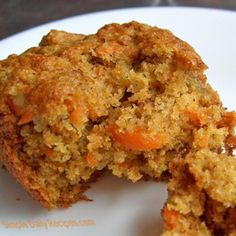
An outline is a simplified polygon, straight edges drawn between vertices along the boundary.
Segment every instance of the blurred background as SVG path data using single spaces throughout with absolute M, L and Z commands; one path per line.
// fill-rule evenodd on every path
M 80 14 L 110 9 L 134 7 L 151 6 L 180 6 L 203 7 L 211 8 L 226 9 L 236 11 L 236 0 L 0 0 L 0 40 L 13 34 L 44 23 L 63 18 Z

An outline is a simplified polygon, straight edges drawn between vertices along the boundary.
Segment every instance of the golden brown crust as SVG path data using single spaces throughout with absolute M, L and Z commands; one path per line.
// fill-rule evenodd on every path
M 13 121 L 15 118 L 11 115 L 6 115 L 1 117 L 0 128 L 0 151 L 0 160 L 6 168 L 16 179 L 25 189 L 28 193 L 44 207 L 48 209 L 51 209 L 55 207 L 55 205 L 51 202 L 47 192 L 44 188 L 40 187 L 40 186 L 34 178 L 33 172 L 31 168 L 20 161 L 19 154 L 14 146 L 20 145 L 18 139 L 16 130 L 13 126 L 14 122 Z M 82 194 L 89 186 L 89 182 L 94 182 L 97 178 L 97 173 L 86 183 L 80 185 L 82 186 L 71 186 L 76 193 L 71 197 L 67 197 L 69 196 L 68 192 L 72 189 L 69 188 L 65 189 L 65 192 L 61 194 L 60 198 L 58 201 L 57 206 L 65 208 L 70 206 L 74 203 L 80 200 L 89 200 L 86 196 Z
M 5 165 L 7 169 L 17 180 L 33 198 L 41 203 L 44 207 L 49 209 L 53 207 L 52 206 L 48 200 L 47 196 L 42 193 L 44 193 L 43 189 L 39 189 L 37 190 L 33 188 L 31 188 L 31 180 L 32 182 L 31 176 L 31 172 L 29 168 L 21 163 L 18 162 L 18 158 L 16 156 L 17 154 L 13 151 L 12 147 L 9 146 L 7 141 L 5 140 L 0 140 L 0 146 L 1 150 L 3 150 L 0 155 L 1 155 L 0 158 L 1 162 Z
M 44 207 L 48 209 L 55 208 L 55 205 L 51 203 L 47 193 L 44 188 L 40 188 L 40 186 L 33 186 L 33 183 L 37 184 L 33 178 L 32 180 L 32 170 L 25 165 L 19 161 L 18 155 L 15 151 L 9 144 L 7 140 L 1 139 L 0 142 L 0 147 L 1 151 L 0 156 L 0 160 L 6 168 L 16 179 L 33 198 L 37 201 Z M 91 201 L 85 195 L 81 194 L 83 192 L 89 187 L 88 182 L 81 186 L 76 186 L 77 190 L 76 189 L 77 194 L 73 194 L 73 197 L 68 197 L 68 192 L 66 192 L 71 190 L 66 188 L 66 191 L 61 194 L 60 198 L 57 203 L 57 207 L 66 208 L 70 206 L 74 203 L 80 200 Z
M 40 188 L 40 186 L 37 186 L 38 188 L 33 187 L 34 181 L 31 168 L 23 164 L 19 159 L 19 158 L 16 146 L 21 144 L 18 138 L 16 128 L 14 124 L 15 117 L 11 114 L 6 114 L 1 116 L 0 127 L 0 150 L 1 148 L 0 156 L 0 160 L 4 165 L 7 169 L 17 180 L 26 190 L 30 195 L 38 201 L 46 208 L 50 209 L 52 206 L 44 189 Z

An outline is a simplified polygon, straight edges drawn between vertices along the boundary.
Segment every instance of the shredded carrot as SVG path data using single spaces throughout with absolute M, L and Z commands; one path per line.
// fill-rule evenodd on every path
M 223 119 L 224 123 L 229 127 L 233 127 L 236 126 L 236 112 L 228 112 L 224 115 Z
M 166 143 L 166 138 L 161 134 L 157 134 L 153 137 L 145 137 L 145 130 L 141 128 L 137 128 L 133 131 L 131 132 L 125 131 L 127 132 L 119 132 L 116 126 L 112 125 L 107 128 L 107 130 L 111 135 L 114 141 L 125 148 L 135 150 L 143 151 L 162 148 L 165 143 Z
M 82 125 L 84 116 L 85 114 L 81 105 L 79 102 L 79 97 L 77 95 L 73 95 L 70 99 L 66 100 L 65 99 L 65 103 L 67 107 L 68 112 L 70 113 L 69 118 L 70 122 L 76 127 L 80 127 Z
M 171 210 L 166 207 L 165 207 L 162 214 L 163 214 L 163 217 L 165 221 L 165 227 L 170 230 L 175 228 L 178 222 L 179 216 L 180 216 L 178 212 L 174 210 Z
M 201 121 L 199 115 L 199 114 L 194 111 L 186 110 L 184 110 L 184 115 L 186 115 L 189 119 L 190 124 L 191 124 L 196 127 L 200 127 L 201 125 Z
M 236 136 L 229 136 L 226 141 L 228 142 L 226 143 L 230 145 L 234 148 L 236 148 Z
M 77 95 L 73 95 L 70 99 L 65 100 L 65 103 L 67 107 L 68 112 L 70 112 L 74 110 L 79 104 L 79 97 Z
M 235 125 L 236 127 L 236 112 L 226 112 L 223 116 L 221 120 L 217 123 L 217 127 L 220 128 L 226 126 L 230 128 L 234 127 Z
M 70 100 L 66 100 L 65 103 L 67 107 L 68 112 L 69 112 L 73 111 L 74 107 L 73 102 Z
M 111 42 L 105 46 L 101 47 L 98 49 L 98 53 L 103 54 L 107 54 L 112 55 L 118 51 L 122 48 L 122 45 L 118 44 L 120 43 L 115 42 Z
M 28 123 L 32 121 L 33 117 L 33 116 L 32 112 L 24 112 L 21 116 L 20 120 L 18 121 L 18 125 L 23 125 Z
M 80 127 L 83 122 L 82 123 L 82 118 L 84 114 L 83 111 L 82 107 L 78 106 L 77 108 L 70 113 L 69 119 L 71 123 L 77 127 Z
M 97 162 L 97 160 L 95 159 L 91 153 L 87 153 L 85 157 L 87 162 L 88 162 L 89 166 L 93 167 L 96 166 Z
M 45 147 L 44 150 L 44 154 L 48 157 L 52 157 L 54 152 L 53 149 L 49 148 L 50 147 Z

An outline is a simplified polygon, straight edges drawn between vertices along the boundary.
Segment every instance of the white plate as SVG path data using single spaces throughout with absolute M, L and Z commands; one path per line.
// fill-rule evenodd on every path
M 91 202 L 79 202 L 68 209 L 49 211 L 43 209 L 25 193 L 22 189 L 6 171 L 0 170 L 0 235 L 17 236 L 41 235 L 74 236 L 92 236 L 96 235 L 111 236 L 158 236 L 162 229 L 160 211 L 167 195 L 164 184 L 151 182 L 141 182 L 133 184 L 124 179 L 119 179 L 107 174 L 103 177 L 87 191 L 87 195 L 95 201 Z M 231 109 L 235 109 L 236 67 L 236 12 L 193 8 L 155 7 L 157 8 L 140 8 L 116 10 L 77 16 L 47 24 L 37 27 L 0 41 L 0 56 L 1 60 L 11 53 L 20 53 L 29 47 L 37 45 L 43 35 L 51 29 L 60 29 L 73 32 L 84 33 L 94 33 L 97 29 L 105 24 L 113 22 L 126 22 L 134 20 L 170 29 L 178 36 L 191 44 L 198 52 L 209 67 L 207 74 L 210 82 L 219 92 L 225 105 Z

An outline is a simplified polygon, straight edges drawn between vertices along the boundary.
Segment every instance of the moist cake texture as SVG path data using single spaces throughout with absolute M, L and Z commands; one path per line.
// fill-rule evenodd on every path
M 164 177 L 168 179 L 169 196 L 162 213 L 165 221 L 164 235 L 215 235 L 217 231 L 232 235 L 236 232 L 234 219 L 236 168 L 233 153 L 236 143 L 234 128 L 236 124 L 236 112 L 229 112 L 223 107 L 218 95 L 206 81 L 204 72 L 207 67 L 191 46 L 173 35 L 170 31 L 134 22 L 123 24 L 110 24 L 103 27 L 94 35 L 82 35 L 53 30 L 43 38 L 38 47 L 32 48 L 20 55 L 12 55 L 0 62 L 0 159 L 7 169 L 24 187 L 28 192 L 46 208 L 66 207 L 79 200 L 86 199 L 84 192 L 102 170 L 108 169 L 118 177 L 124 176 L 135 182 L 147 176 L 159 180 Z

